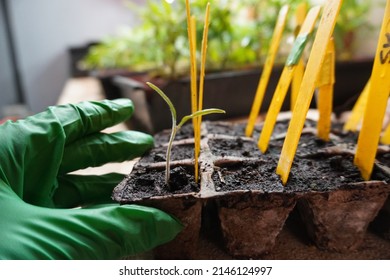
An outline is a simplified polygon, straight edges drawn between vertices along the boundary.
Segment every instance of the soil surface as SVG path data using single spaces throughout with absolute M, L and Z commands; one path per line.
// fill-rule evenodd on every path
M 149 151 L 140 159 L 139 163 L 144 165 L 144 164 L 160 162 L 165 162 L 166 160 L 166 153 L 167 147 L 165 146 L 159 146 Z M 191 160 L 193 157 L 194 153 L 194 149 L 193 144 L 185 144 L 181 145 L 176 145 L 172 148 L 171 153 L 171 161 L 185 160 L 187 159 Z
M 222 157 L 229 156 L 249 158 L 254 157 L 260 158 L 262 155 L 260 151 L 254 143 L 253 141 L 245 141 L 242 137 L 238 137 L 233 139 L 225 139 L 213 138 L 208 141 L 209 146 L 213 155 Z
M 315 127 L 315 123 L 307 120 L 305 127 L 308 132 L 301 135 L 297 151 L 287 185 L 284 188 L 275 172 L 284 141 L 283 137 L 278 138 L 278 134 L 284 133 L 287 128 L 288 122 L 278 123 L 274 133 L 275 139 L 271 143 L 267 152 L 263 155 L 257 147 L 256 142 L 237 137 L 230 139 L 213 138 L 209 140 L 210 149 L 214 155 L 247 158 L 258 158 L 258 160 L 250 162 L 225 162 L 217 167 L 212 177 L 218 191 L 228 191 L 241 189 L 246 190 L 261 190 L 265 192 L 281 191 L 290 192 L 325 191 L 351 187 L 350 183 L 363 182 L 358 169 L 353 163 L 353 144 L 357 136 L 353 133 L 346 133 L 336 130 L 337 136 L 327 142 L 317 138 L 310 128 Z M 375 167 L 371 180 L 390 181 L 390 176 Z M 390 162 L 390 153 L 380 154 L 378 160 L 388 167 Z M 238 135 L 243 131 L 241 125 L 235 125 L 233 135 Z M 220 131 L 212 129 L 213 133 Z
M 133 171 L 122 183 L 124 184 L 115 190 L 113 196 L 120 197 L 124 201 L 137 201 L 154 197 L 169 196 L 177 194 L 197 193 L 201 190 L 199 184 L 195 183 L 193 172 L 193 167 L 183 166 L 174 167 L 171 169 L 169 185 L 165 183 L 165 169 L 159 169 L 145 168 L 141 166 L 137 166 Z
M 185 139 L 193 138 L 193 128 L 192 124 L 188 124 L 183 126 L 177 132 L 175 137 L 175 141 L 177 141 Z M 155 145 L 158 146 L 166 144 L 169 140 L 170 138 L 171 130 L 164 130 L 154 136 L 155 141 Z

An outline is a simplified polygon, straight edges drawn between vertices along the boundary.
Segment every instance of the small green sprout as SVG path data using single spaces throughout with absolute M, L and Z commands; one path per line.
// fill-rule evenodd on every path
M 177 119 L 176 110 L 173 104 L 166 94 L 163 91 L 153 84 L 147 81 L 147 85 L 157 92 L 164 100 L 168 105 L 171 112 L 172 120 L 172 126 L 171 133 L 166 153 L 166 168 L 165 181 L 167 185 L 169 185 L 170 173 L 170 162 L 172 145 L 177 132 L 186 122 L 194 118 L 205 115 L 216 113 L 225 113 L 225 111 L 220 109 L 215 109 L 215 108 L 200 110 L 195 112 L 190 115 L 187 115 L 182 118 L 179 124 L 177 124 Z

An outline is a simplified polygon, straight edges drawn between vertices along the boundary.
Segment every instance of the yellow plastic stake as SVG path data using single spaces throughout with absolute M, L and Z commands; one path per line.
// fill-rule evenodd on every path
M 305 63 L 303 60 L 303 58 L 301 58 L 295 68 L 294 74 L 291 86 L 291 96 L 290 105 L 291 111 L 292 111 L 295 105 L 299 91 L 300 86 L 302 82 L 304 72 L 305 68 Z
M 190 45 L 190 67 L 191 73 L 190 71 L 191 76 L 190 80 L 191 86 L 191 104 L 192 112 L 193 114 L 196 110 L 197 112 L 198 104 L 198 100 L 197 91 L 198 93 L 197 84 L 197 68 L 196 47 L 196 20 L 194 16 L 191 16 L 190 21 L 190 37 L 189 41 Z
M 381 138 L 381 143 L 386 145 L 390 145 L 390 123 L 385 130 Z
M 295 68 L 291 86 L 291 92 L 290 105 L 291 111 L 293 110 L 297 97 L 299 90 L 300 85 L 302 81 L 304 70 L 304 61 L 302 56 Z M 295 17 L 296 19 L 296 25 L 295 34 L 297 37 L 302 26 L 306 16 L 307 12 L 307 3 L 302 3 L 297 6 Z
M 197 46 L 197 40 L 196 29 L 197 21 L 195 16 L 193 15 L 192 14 L 190 23 L 191 25 L 191 37 L 192 51 L 191 49 L 192 54 L 191 54 L 193 62 L 195 62 L 194 65 L 191 65 L 192 68 L 196 79 L 198 74 L 197 63 L 197 50 L 196 52 Z M 196 89 L 195 92 L 197 92 L 197 80 L 194 81 L 195 89 Z
M 355 155 L 354 162 L 360 170 L 363 179 L 368 180 L 370 179 L 375 159 L 378 144 L 382 128 L 382 124 L 386 109 L 390 86 L 390 1 L 387 1 L 377 49 L 371 76 L 371 85 L 369 88 L 367 103 L 363 117 L 362 126 L 359 136 L 357 146 L 357 150 Z
M 206 7 L 206 12 L 204 26 L 202 42 L 201 57 L 200 82 L 199 80 L 198 106 L 197 110 L 203 110 L 203 104 L 204 82 L 205 75 L 206 57 L 207 47 L 208 39 L 207 41 L 208 33 L 209 22 L 210 10 L 210 3 L 208 3 Z M 200 116 L 196 118 L 195 150 L 195 178 L 197 183 L 199 171 L 198 163 L 198 159 L 200 152 L 201 130 L 201 123 L 202 117 Z
M 358 99 L 355 104 L 347 121 L 344 125 L 343 129 L 346 131 L 353 131 L 353 132 L 357 131 L 359 125 L 363 117 L 364 112 L 367 102 L 370 84 L 371 79 L 369 79 Z
M 307 11 L 307 3 L 303 3 L 305 2 L 301 3 L 297 6 L 295 16 L 296 20 L 296 24 L 297 28 L 295 32 L 295 34 L 296 36 L 299 32 L 304 21 L 306 17 Z
M 196 45 L 196 20 L 194 16 L 191 16 L 191 22 L 190 20 L 191 28 L 191 39 L 190 46 L 192 47 L 190 51 L 191 63 L 190 68 L 191 66 L 191 95 L 192 113 L 196 112 L 199 106 L 198 101 L 197 73 Z M 194 174 L 195 182 L 198 182 L 199 172 L 198 161 L 200 150 L 200 141 L 196 141 L 200 138 L 199 119 L 200 118 L 196 117 L 192 119 L 194 135 Z
M 326 53 L 328 43 L 334 29 L 335 24 L 342 2 L 341 0 L 330 0 L 326 2 L 314 41 L 297 99 L 287 133 L 277 167 L 277 174 L 281 176 L 283 185 L 287 182 L 291 167 L 295 154 L 306 117 L 313 95 L 318 74 Z
M 197 82 L 197 73 L 196 50 L 196 20 L 194 16 L 191 16 L 190 9 L 190 5 L 189 0 L 186 0 L 186 6 L 187 26 L 188 36 L 190 51 L 190 68 L 191 100 L 191 109 L 192 113 L 196 112 L 198 107 Z M 194 146 L 195 146 L 194 159 L 194 164 L 195 168 L 194 172 L 195 182 L 198 182 L 198 158 L 200 147 L 200 143 L 195 140 L 201 137 L 198 134 L 198 122 L 197 118 L 193 118 L 192 122 L 193 124 L 194 137 L 195 141 Z
M 210 3 L 208 3 L 206 7 L 206 12 L 204 26 L 202 42 L 201 57 L 201 69 L 200 74 L 199 89 L 198 110 L 202 110 L 203 108 L 203 100 L 204 84 L 205 72 L 206 60 L 206 56 L 208 40 L 209 17 L 210 15 Z M 198 118 L 201 120 L 201 117 Z
M 319 119 L 317 125 L 317 134 L 319 138 L 325 141 L 329 141 L 329 136 L 331 125 L 331 119 L 333 104 L 333 89 L 335 81 L 335 47 L 333 38 L 331 38 L 328 44 L 326 55 L 324 61 L 322 65 L 321 70 L 317 79 L 318 95 L 318 100 Z
M 271 73 L 274 63 L 275 58 L 279 47 L 283 31 L 285 27 L 286 23 L 287 16 L 289 9 L 289 5 L 284 5 L 279 12 L 277 21 L 272 38 L 270 47 L 265 63 L 255 96 L 252 106 L 245 132 L 248 137 L 252 136 L 256 120 L 258 116 Z
M 288 58 L 285 66 L 283 70 L 274 94 L 269 108 L 261 134 L 259 139 L 258 146 L 261 151 L 265 153 L 268 147 L 269 141 L 275 125 L 277 117 L 280 111 L 295 71 L 297 66 L 297 61 L 300 61 L 303 51 L 313 29 L 321 9 L 320 5 L 315 7 L 311 8 L 294 43 L 292 50 Z

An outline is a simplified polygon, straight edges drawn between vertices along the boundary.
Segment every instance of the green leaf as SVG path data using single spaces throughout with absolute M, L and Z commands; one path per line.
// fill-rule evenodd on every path
M 178 129 L 182 126 L 189 120 L 194 118 L 197 117 L 210 114 L 219 113 L 227 113 L 223 110 L 214 108 L 209 108 L 211 109 L 206 109 L 198 111 L 195 112 L 190 115 L 184 116 L 178 125 Z
M 176 118 L 176 112 L 175 108 L 173 104 L 166 94 L 159 88 L 155 85 L 149 82 L 146 82 L 146 84 L 157 92 L 164 100 L 168 105 L 172 115 L 173 122 L 172 126 L 173 125 L 176 123 L 177 116 Z

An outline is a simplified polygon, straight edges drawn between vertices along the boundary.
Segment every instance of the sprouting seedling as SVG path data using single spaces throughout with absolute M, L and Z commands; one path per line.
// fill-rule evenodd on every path
M 216 113 L 225 113 L 225 111 L 220 109 L 210 108 L 212 109 L 205 109 L 197 111 L 189 115 L 184 116 L 181 120 L 179 124 L 177 124 L 177 119 L 176 110 L 173 104 L 166 94 L 163 91 L 153 84 L 147 81 L 147 85 L 157 92 L 164 100 L 168 105 L 171 112 L 172 120 L 172 126 L 171 133 L 166 153 L 166 168 L 165 181 L 167 185 L 169 185 L 170 173 L 170 162 L 172 145 L 177 132 L 186 122 L 194 118 L 205 115 Z

